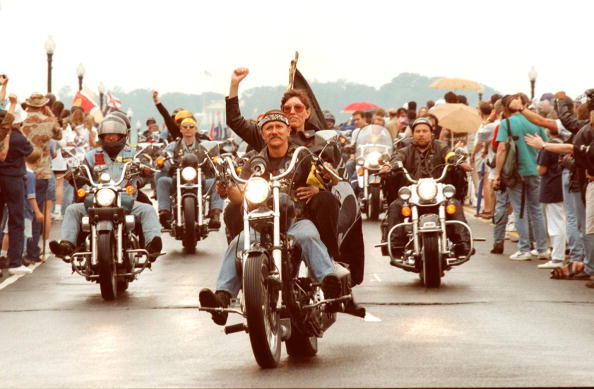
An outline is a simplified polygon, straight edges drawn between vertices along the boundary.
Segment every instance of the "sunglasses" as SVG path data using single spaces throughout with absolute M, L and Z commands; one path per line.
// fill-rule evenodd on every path
M 282 111 L 286 114 L 288 114 L 292 112 L 293 109 L 295 113 L 301 113 L 305 110 L 305 106 L 303 105 L 298 105 L 300 104 L 296 105 L 292 105 L 292 106 L 287 105 L 283 106 Z
M 184 129 L 192 129 L 197 127 L 193 125 L 192 125 L 185 125 L 181 127 Z

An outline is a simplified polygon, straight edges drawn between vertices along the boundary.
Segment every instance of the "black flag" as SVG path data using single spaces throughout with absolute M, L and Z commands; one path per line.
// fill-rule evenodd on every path
M 301 89 L 305 91 L 309 98 L 312 104 L 311 111 L 311 115 L 306 124 L 306 130 L 322 130 L 326 128 L 325 123 L 324 116 L 315 96 L 307 81 L 303 76 L 297 68 L 295 72 L 293 88 L 296 89 Z

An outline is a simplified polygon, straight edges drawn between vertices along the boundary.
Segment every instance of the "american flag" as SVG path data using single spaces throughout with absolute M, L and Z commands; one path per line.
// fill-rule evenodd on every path
M 107 105 L 112 108 L 118 110 L 120 110 L 122 106 L 122 104 L 121 100 L 120 100 L 114 96 L 109 92 L 107 94 Z

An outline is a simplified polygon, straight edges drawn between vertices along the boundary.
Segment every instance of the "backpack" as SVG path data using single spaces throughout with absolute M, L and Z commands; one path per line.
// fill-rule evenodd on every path
M 509 119 L 506 119 L 507 127 L 507 133 L 508 137 L 505 143 L 506 147 L 506 153 L 504 162 L 501 173 L 501 180 L 504 185 L 509 188 L 523 182 L 523 177 L 519 173 L 519 156 L 516 142 L 519 138 L 516 136 L 512 136 L 510 127 L 511 127 Z

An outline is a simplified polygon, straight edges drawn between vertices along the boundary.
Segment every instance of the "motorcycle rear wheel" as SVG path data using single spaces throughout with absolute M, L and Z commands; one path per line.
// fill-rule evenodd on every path
M 269 273 L 269 268 L 266 255 L 259 254 L 254 256 L 250 256 L 245 263 L 243 278 L 246 315 L 249 335 L 253 353 L 258 364 L 263 368 L 273 368 L 277 366 L 280 360 L 281 348 L 281 330 L 279 314 L 277 310 L 272 305 L 278 296 L 272 296 L 269 288 L 266 283 L 266 279 Z
M 193 198 L 188 196 L 184 198 L 182 204 L 183 208 L 184 228 L 184 236 L 182 242 L 184 248 L 187 253 L 191 254 L 195 252 L 196 244 L 197 240 L 196 233 L 196 206 L 195 202 Z
M 118 291 L 117 274 L 114 251 L 114 246 L 112 243 L 112 234 L 108 232 L 99 233 L 97 237 L 97 256 L 99 267 L 99 281 L 101 294 L 104 300 L 110 301 L 115 299 Z
M 442 273 L 441 264 L 441 258 L 439 252 L 439 240 L 437 234 L 423 234 L 423 259 L 422 257 L 423 265 L 423 280 L 427 288 L 439 288 L 441 283 L 441 277 Z

